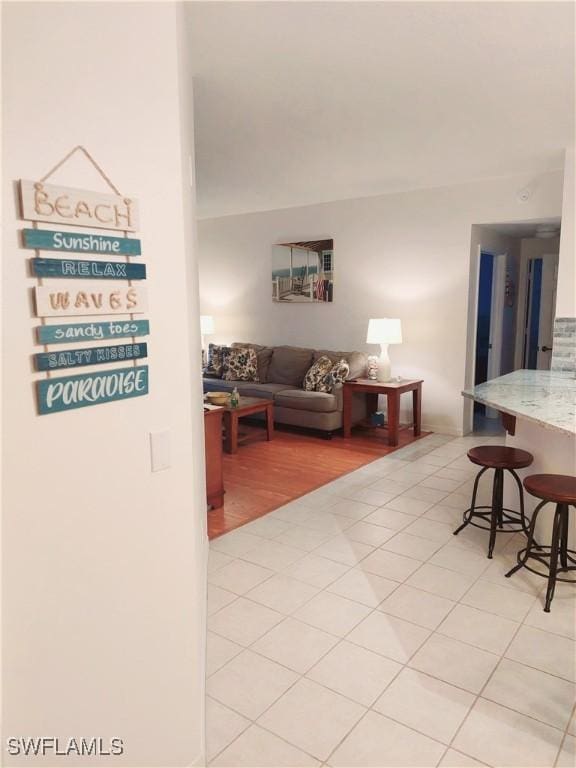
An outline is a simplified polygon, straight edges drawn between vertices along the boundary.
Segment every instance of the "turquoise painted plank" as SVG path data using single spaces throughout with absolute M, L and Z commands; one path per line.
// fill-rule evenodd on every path
M 38 407 L 40 415 L 87 407 L 113 401 L 137 397 L 148 394 L 149 388 L 149 371 L 147 366 L 141 366 L 116 369 L 104 372 L 97 372 L 71 376 L 45 379 L 37 382 Z
M 34 229 L 23 229 L 23 244 L 25 248 L 74 252 L 98 253 L 105 255 L 124 255 L 137 256 L 141 255 L 141 240 L 136 238 L 127 238 L 105 235 Z
M 146 279 L 146 266 L 140 263 L 132 264 L 122 262 L 75 260 L 47 258 L 36 258 L 31 260 L 33 274 L 39 277 L 98 279 L 129 280 L 135 280 Z
M 45 325 L 37 327 L 37 338 L 39 344 L 53 344 L 72 343 L 80 341 L 97 341 L 105 339 L 144 336 L 149 335 L 150 328 L 148 320 L 137 320 L 123 321 L 114 321 L 79 323 Z
M 147 357 L 147 343 L 138 343 L 99 347 L 79 348 L 57 352 L 39 353 L 34 356 L 37 370 L 43 371 L 75 367 L 79 367 L 112 362 L 122 362 Z

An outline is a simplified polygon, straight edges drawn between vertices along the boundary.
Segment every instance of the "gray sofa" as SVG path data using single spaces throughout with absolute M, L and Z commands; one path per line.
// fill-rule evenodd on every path
M 268 398 L 274 401 L 274 419 L 276 423 L 320 430 L 329 434 L 342 427 L 343 396 L 341 384 L 336 386 L 333 393 L 306 391 L 301 387 L 308 368 L 320 357 L 326 355 L 335 362 L 343 358 L 350 364 L 349 378 L 357 378 L 366 376 L 367 357 L 361 352 L 340 352 L 287 346 L 265 347 L 261 345 L 235 342 L 232 347 L 252 346 L 257 352 L 259 382 L 233 381 L 204 376 L 203 383 L 204 391 L 231 391 L 236 387 L 241 395 Z M 365 399 L 361 395 L 353 400 L 352 418 L 354 424 L 367 416 Z

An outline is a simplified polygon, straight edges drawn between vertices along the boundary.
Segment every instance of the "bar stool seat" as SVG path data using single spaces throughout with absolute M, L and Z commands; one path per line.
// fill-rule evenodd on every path
M 554 594 L 556 582 L 561 581 L 574 583 L 576 579 L 570 578 L 562 578 L 557 574 L 576 571 L 576 551 L 568 548 L 570 507 L 576 506 L 576 477 L 564 475 L 548 474 L 537 474 L 525 477 L 524 486 L 527 492 L 541 500 L 533 513 L 528 536 L 527 546 L 518 552 L 516 565 L 505 576 L 510 577 L 522 567 L 538 575 L 548 579 L 548 583 L 544 611 L 549 612 Z M 538 546 L 534 540 L 534 529 L 539 512 L 547 503 L 555 503 L 556 507 L 553 524 L 551 545 L 547 546 Z M 546 573 L 536 569 L 528 564 L 529 559 L 545 565 Z
M 518 469 L 527 467 L 533 462 L 533 456 L 528 452 L 521 449 L 497 445 L 495 446 L 478 446 L 469 450 L 467 454 L 470 461 L 480 466 L 497 469 Z
M 576 504 L 576 477 L 564 475 L 548 474 L 536 474 L 525 477 L 524 484 L 525 489 L 532 495 L 540 499 L 556 503 L 573 505 Z
M 482 467 L 474 482 L 471 505 L 463 514 L 463 523 L 453 532 L 455 536 L 469 524 L 482 529 L 490 531 L 487 557 L 492 559 L 497 533 L 513 533 L 524 531 L 528 536 L 528 522 L 525 517 L 523 491 L 521 482 L 515 470 L 529 466 L 533 460 L 533 456 L 528 452 L 521 449 L 498 445 L 475 446 L 466 453 L 471 462 Z M 518 488 L 520 509 L 519 511 L 503 507 L 504 471 L 512 475 Z M 494 470 L 494 475 L 491 505 L 476 505 L 476 500 L 479 480 L 488 469 Z

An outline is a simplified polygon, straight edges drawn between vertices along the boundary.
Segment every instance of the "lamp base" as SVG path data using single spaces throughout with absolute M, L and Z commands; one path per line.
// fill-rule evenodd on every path
M 388 353 L 388 344 L 381 344 L 381 354 L 378 360 L 377 377 L 377 381 L 382 382 L 382 383 L 391 381 L 391 364 Z

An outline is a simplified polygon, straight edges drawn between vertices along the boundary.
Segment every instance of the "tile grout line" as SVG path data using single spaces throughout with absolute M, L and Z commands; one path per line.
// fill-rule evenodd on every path
M 339 645 L 346 640 L 348 636 L 360 623 L 366 619 L 375 612 L 378 608 L 373 608 L 364 618 L 359 620 L 348 632 L 345 636 L 341 637 L 333 635 L 337 640 L 336 644 L 329 649 L 320 657 L 316 661 L 306 672 L 302 673 L 298 673 L 282 664 L 274 659 L 274 663 L 278 663 L 285 668 L 298 675 L 297 679 L 294 682 L 291 686 L 283 692 L 280 696 L 267 706 L 263 712 L 259 714 L 257 719 L 253 722 L 259 726 L 259 727 L 263 727 L 259 721 L 262 716 L 281 698 L 288 693 L 288 691 L 292 689 L 295 685 L 303 679 L 305 679 L 328 690 L 340 696 L 342 696 L 347 700 L 352 702 L 358 706 L 362 706 L 366 711 L 354 722 L 350 728 L 345 734 L 339 743 L 334 749 L 336 749 L 359 723 L 372 708 L 366 708 L 365 705 L 360 704 L 352 699 L 339 692 L 334 691 L 327 686 L 318 683 L 306 677 L 307 673 L 314 667 L 318 664 L 333 650 Z M 403 663 L 399 670 L 384 688 L 376 698 L 375 701 L 380 698 L 380 697 L 384 692 L 387 688 L 406 666 Z M 253 641 L 246 649 L 252 649 L 252 652 L 257 654 L 265 658 L 269 661 L 272 661 L 262 654 L 259 654 L 258 651 L 253 649 L 254 644 L 269 632 L 265 632 L 262 636 Z M 315 595 L 311 600 L 319 594 L 327 590 L 327 588 L 330 584 L 320 590 L 320 592 Z M 326 762 L 334 751 L 333 749 L 325 760 L 320 759 L 321 762 Z M 399 582 L 397 587 L 393 590 L 392 595 L 404 582 Z M 347 573 L 355 567 L 353 564 L 345 573 Z M 270 731 L 273 735 L 278 736 L 274 732 Z M 294 747 L 301 749 L 301 748 L 291 744 Z M 228 745 L 229 747 L 235 740 Z M 422 642 L 426 642 L 427 638 Z M 393 661 L 399 662 L 395 660 L 389 659 Z M 318 629 L 318 626 L 313 628 Z M 307 626 L 313 626 L 312 624 Z M 325 629 L 320 631 L 326 631 Z M 356 647 L 362 647 L 361 645 Z M 237 714 L 243 714 L 238 712 Z M 269 730 L 266 727 L 265 730 Z M 358 602 L 356 601 L 350 601 L 353 602 Z M 225 664 L 222 668 L 227 665 Z M 347 597 L 343 599 L 348 599 Z M 382 658 L 387 658 L 386 656 Z M 306 605 L 307 603 L 302 604 Z M 335 579 L 335 581 L 339 579 Z M 291 743 L 290 742 L 286 742 L 287 743 Z M 270 628 L 273 629 L 274 627 Z M 357 644 L 352 643 L 355 645 Z M 232 709 L 231 707 L 228 708 Z M 346 574 L 341 574 L 344 575 Z M 333 583 L 335 582 L 330 582 Z M 311 601 L 306 601 L 309 602 Z M 307 622 L 302 622 L 305 623 Z M 274 625 L 277 626 L 279 625 Z M 272 630 L 267 630 L 270 631 Z M 327 633 L 330 634 L 332 633 Z M 350 642 L 352 641 L 347 641 Z M 224 705 L 227 706 L 229 705 Z M 235 711 L 237 710 L 232 710 Z M 244 716 L 246 715 L 241 715 Z M 300 750 L 303 751 L 305 750 Z M 318 758 L 313 758 L 316 759 Z
M 396 663 L 400 664 L 400 668 L 397 672 L 386 685 L 382 691 L 378 695 L 372 704 L 367 708 L 365 713 L 361 717 L 346 733 L 341 740 L 332 751 L 326 759 L 327 761 L 334 752 L 343 742 L 348 736 L 351 732 L 367 714 L 371 711 L 376 712 L 376 714 L 382 714 L 373 709 L 374 705 L 381 697 L 388 688 L 401 673 L 404 669 L 409 668 L 408 664 L 414 656 L 435 632 L 435 630 L 429 630 L 429 628 L 425 628 L 412 622 L 407 622 L 421 629 L 425 629 L 429 631 L 429 634 L 422 642 L 406 662 L 400 662 L 396 659 L 392 659 L 391 657 L 387 657 L 382 654 L 377 654 L 382 656 L 383 658 L 387 658 L 392 661 Z M 377 611 L 382 614 L 382 611 L 379 611 L 378 606 L 369 611 L 371 612 L 353 626 L 343 637 L 339 638 L 337 643 L 322 656 L 304 673 L 302 673 L 299 679 L 305 678 L 309 680 L 306 676 L 320 661 L 339 645 L 344 641 L 349 642 L 356 646 L 365 650 L 371 650 L 359 645 L 353 641 L 349 639 L 349 636 L 359 624 L 369 618 L 373 614 Z M 427 738 L 432 738 L 432 740 L 437 741 L 437 740 L 417 730 L 398 721 L 393 718 L 388 718 L 390 719 L 422 736 L 424 736 Z M 321 685 L 336 694 L 345 698 L 353 703 L 357 704 L 359 703 L 338 691 L 335 691 L 328 686 L 322 684 L 316 683 L 317 685 Z M 398 588 L 402 586 L 408 578 L 410 578 L 411 573 L 403 582 L 399 582 L 397 586 L 385 599 L 386 599 L 396 592 Z M 455 604 L 449 613 L 455 608 L 458 603 Z M 444 742 L 437 742 L 443 746 L 444 746 Z M 322 590 L 322 591 L 326 591 L 327 587 Z M 474 581 L 470 588 L 472 587 L 475 582 Z M 377 653 L 378 652 L 370 651 L 373 653 Z M 400 620 L 408 621 L 404 619 L 400 619 Z M 258 650 L 253 652 L 258 653 Z M 295 681 L 294 686 L 297 682 L 299 681 Z M 262 717 L 263 712 L 259 717 Z M 355 567 L 352 565 L 351 569 Z M 357 602 L 356 600 L 351 602 Z M 384 601 L 381 601 L 380 605 Z M 308 626 L 314 626 L 313 624 Z M 365 706 L 364 704 L 359 706 Z M 382 715 L 386 718 L 387 716 Z M 399 618 L 398 616 L 394 618 Z M 254 643 L 258 642 L 256 640 Z M 315 680 L 311 682 L 316 682 Z M 433 555 L 429 556 L 432 557 Z M 288 691 L 284 692 L 287 693 Z M 368 555 L 365 556 L 368 557 Z
M 533 606 L 538 599 L 539 595 L 535 597 L 533 604 L 527 612 L 523 620 L 517 624 L 518 626 L 500 657 L 497 663 L 480 690 L 476 695 L 473 703 L 456 731 L 440 761 L 444 758 L 448 750 L 453 747 L 454 742 L 474 709 L 489 683 L 490 683 L 496 671 L 500 666 L 502 660 L 506 658 L 506 654 L 523 626 L 530 626 L 525 624 L 525 620 Z M 523 716 L 531 717 L 508 707 L 506 708 Z M 558 757 L 559 752 L 558 750 L 554 763 Z M 497 702 L 493 702 L 500 706 L 504 706 Z M 536 718 L 530 718 L 539 722 Z M 489 698 L 484 700 L 491 701 Z
M 561 741 L 557 756 L 553 764 L 555 766 L 557 766 L 559 760 L 565 744 L 568 738 L 573 736 L 569 731 L 572 720 L 576 715 L 576 702 L 573 707 L 565 729 L 563 737 Z
M 310 680 L 310 678 L 305 677 L 316 665 L 320 663 L 325 656 L 330 653 L 341 644 L 344 642 L 350 642 L 359 647 L 371 652 L 373 653 L 375 652 L 362 646 L 358 646 L 352 641 L 348 639 L 349 634 L 363 621 L 366 619 L 376 611 L 381 614 L 388 615 L 392 614 L 387 614 L 383 611 L 381 609 L 382 604 L 392 595 L 396 592 L 398 588 L 405 584 L 412 574 L 409 574 L 404 580 L 399 582 L 392 592 L 388 595 L 383 600 L 379 602 L 377 606 L 367 606 L 363 603 L 345 596 L 339 595 L 342 599 L 349 600 L 354 603 L 361 605 L 366 608 L 371 608 L 370 612 L 364 618 L 359 620 L 345 635 L 341 637 L 335 635 L 331 635 L 337 640 L 336 644 L 326 651 L 327 652 L 317 659 L 314 664 L 310 667 L 303 673 L 297 673 L 292 669 L 286 666 L 286 669 L 290 669 L 291 672 L 299 675 L 299 676 L 293 685 L 296 685 L 297 682 L 303 678 Z M 346 564 L 341 563 L 341 561 L 332 561 L 339 563 L 339 564 L 349 566 L 345 572 L 325 586 L 319 589 L 319 591 L 307 601 L 293 611 L 287 615 L 282 614 L 282 620 L 275 625 L 275 627 L 287 618 L 294 618 L 293 614 L 305 605 L 316 597 L 323 592 L 327 592 L 330 594 L 336 594 L 329 591 L 329 587 L 333 585 L 337 581 L 345 575 L 355 568 L 367 557 L 378 549 L 382 549 L 386 542 L 383 542 L 383 544 L 373 548 L 371 552 L 366 554 L 365 556 L 358 561 L 352 565 Z M 384 688 L 375 699 L 372 705 L 367 709 L 365 714 L 355 723 L 343 738 L 342 741 L 349 735 L 350 731 L 354 729 L 360 721 L 366 715 L 368 711 L 377 711 L 372 709 L 373 705 L 375 704 L 387 689 L 402 671 L 402 670 L 407 668 L 412 669 L 408 665 L 414 656 L 420 649 L 425 642 L 437 632 L 437 629 L 432 629 L 432 630 L 428 627 L 425 628 L 429 633 L 427 637 L 414 652 L 406 662 L 400 664 L 400 668 L 396 674 L 387 684 Z M 519 625 L 507 646 L 503 653 L 499 656 L 499 660 L 496 665 L 493 671 L 479 693 L 475 697 L 473 704 L 471 706 L 469 711 L 454 736 L 449 745 L 446 749 L 441 759 L 442 759 L 448 749 L 450 749 L 453 741 L 456 738 L 457 734 L 475 705 L 478 698 L 480 698 L 481 694 L 490 680 L 495 671 L 498 667 L 504 655 L 513 641 L 521 627 L 524 625 L 526 619 L 532 608 L 530 607 L 527 611 L 523 619 Z M 479 575 L 475 577 L 470 586 L 463 594 L 458 601 L 454 601 L 454 605 L 442 620 L 443 622 L 447 617 L 455 608 L 459 604 L 461 604 L 462 599 L 466 596 L 471 589 L 475 586 L 482 577 L 486 571 L 489 566 L 487 566 Z M 328 686 L 321 684 L 315 683 L 318 685 L 320 685 L 340 696 L 342 696 L 346 699 L 354 703 L 358 706 L 362 706 L 365 707 L 365 705 L 361 704 L 353 699 L 343 694 L 338 691 L 334 691 Z M 419 565 L 418 566 L 413 573 L 417 572 L 417 571 L 433 557 L 436 552 L 433 552 L 427 559 L 423 561 L 418 560 Z M 234 657 L 235 659 L 242 651 L 252 647 L 261 638 L 257 638 L 247 647 L 243 647 Z M 369 512 L 362 518 L 357 519 L 353 518 L 347 518 L 353 520 L 352 525 L 347 527 L 351 527 L 358 522 L 361 522 L 363 519 L 371 514 L 371 512 Z M 339 533 L 335 533 L 333 537 L 330 538 L 326 541 L 330 541 L 335 538 L 342 535 L 346 529 L 345 529 Z M 403 621 L 406 621 L 422 629 L 421 625 L 415 624 L 415 623 L 401 617 L 396 617 Z M 322 510 L 311 510 L 311 513 L 314 514 L 318 512 L 329 512 L 329 507 Z M 278 572 L 271 574 L 268 578 L 259 583 L 263 584 L 270 579 L 275 575 L 278 575 Z M 275 703 L 279 700 L 277 698 L 273 703 L 269 705 L 265 711 L 258 716 L 260 717 Z M 262 536 L 263 541 L 269 540 L 267 541 L 273 540 L 282 533 L 276 535 L 271 539 Z M 401 529 L 394 532 L 394 534 L 389 540 L 393 538 L 405 529 Z M 440 545 L 437 551 L 440 551 L 447 544 L 449 540 Z M 311 554 L 316 550 L 309 550 L 304 552 L 303 557 L 307 555 Z M 439 499 L 438 501 L 432 503 L 431 507 L 429 509 L 439 504 L 443 501 Z M 422 514 L 418 516 L 413 516 L 417 519 L 419 519 L 424 515 L 427 510 L 425 510 Z M 410 490 L 410 488 L 414 487 L 420 483 L 415 483 L 409 487 L 405 490 Z M 437 471 L 441 471 L 441 470 L 446 468 L 447 464 L 442 467 L 438 467 Z M 280 698 L 288 692 L 292 686 L 291 686 L 278 698 Z M 251 651 L 267 659 L 267 657 L 260 654 L 255 650 Z M 455 461 L 460 457 L 455 457 L 453 460 L 447 463 L 450 464 Z M 430 594 L 434 594 L 436 593 L 431 593 L 426 590 L 419 590 L 425 593 Z M 265 633 L 261 637 L 265 636 L 270 631 L 275 628 L 273 627 Z M 459 573 L 456 571 L 449 568 L 445 570 L 449 570 L 454 573 Z M 570 723 L 566 727 L 565 735 L 566 735 L 569 727 Z M 338 500 L 334 503 L 337 504 L 341 497 L 334 497 Z M 505 707 L 511 711 L 516 712 L 513 708 Z M 538 597 L 534 595 L 534 603 L 537 601 Z M 378 653 L 377 655 L 381 656 L 384 658 L 390 658 Z M 320 548 L 324 544 L 320 544 L 315 549 Z M 470 548 L 472 552 L 476 554 L 474 548 Z M 404 723 L 400 723 L 405 727 L 410 728 L 410 726 L 406 726 Z M 477 610 L 481 610 L 483 609 L 478 609 L 473 606 L 469 606 Z M 260 585 L 256 585 L 250 589 L 254 589 Z M 398 663 L 397 659 L 391 659 L 396 663 Z M 421 733 L 415 729 L 411 728 L 413 730 L 417 733 Z M 425 734 L 421 734 L 428 738 L 432 738 Z M 397 495 L 401 495 L 406 492 L 403 491 Z M 223 668 L 229 662 L 227 662 L 220 668 Z M 393 500 L 397 496 L 394 496 L 388 503 Z M 461 485 L 465 484 L 467 481 L 466 479 Z M 252 601 L 259 605 L 262 605 L 253 600 Z M 309 582 L 301 582 L 309 585 Z M 350 499 L 353 501 L 358 501 L 360 500 Z M 401 558 L 402 556 L 406 557 L 405 555 L 399 555 Z M 297 562 L 303 558 L 298 558 Z M 447 496 L 448 495 L 453 492 L 448 492 Z M 436 566 L 439 567 L 444 568 L 444 566 Z M 462 547 L 463 550 L 468 548 Z M 486 611 L 487 614 L 492 612 Z M 429 538 L 425 540 L 431 541 Z M 224 639 L 230 640 L 230 638 L 226 638 Z M 263 727 L 259 723 L 259 727 Z M 333 754 L 334 750 L 329 754 Z M 318 629 L 318 626 L 313 628 Z M 389 719 L 394 720 L 394 717 Z M 539 721 L 535 718 L 530 718 Z M 411 524 L 408 522 L 407 526 Z M 320 630 L 325 632 L 327 630 Z M 428 673 L 421 673 L 426 675 Z M 289 745 L 291 743 L 286 741 Z M 338 746 L 333 749 L 337 749 L 339 745 Z M 239 595 L 235 598 L 238 599 Z M 235 600 L 230 603 L 231 605 Z M 365 503 L 364 501 L 359 503 Z M 380 506 L 386 506 L 385 504 Z M 438 543 L 437 541 L 432 543 Z M 418 590 L 418 588 L 416 587 L 414 588 Z M 251 598 L 245 598 L 249 600 Z M 464 602 L 462 605 L 466 605 Z M 501 618 L 507 618 L 506 616 Z M 477 647 L 476 645 L 471 647 Z M 434 677 L 431 674 L 430 677 Z M 299 746 L 298 749 L 302 749 Z M 306 750 L 300 750 L 304 752 Z M 390 551 L 388 550 L 382 550 L 385 551 Z M 300 619 L 294 619 L 297 620 L 302 620 Z M 435 474 L 434 472 L 430 474 Z M 334 506 L 333 504 L 329 506 Z M 313 528 L 309 530 L 314 530 Z M 424 538 L 423 536 L 419 538 Z M 393 554 L 398 554 L 397 552 Z M 241 557 L 237 559 L 242 559 Z M 413 557 L 409 559 L 414 559 Z M 250 562 L 249 560 L 245 562 Z M 287 575 L 286 573 L 282 575 Z M 314 626 L 313 624 L 309 626 Z M 529 624 L 525 626 L 530 626 Z M 332 634 L 331 632 L 327 634 Z M 464 642 L 463 640 L 459 642 Z M 496 656 L 498 654 L 493 654 Z M 459 687 L 458 685 L 454 687 Z M 466 690 L 465 688 L 461 690 Z M 466 691 L 469 693 L 471 691 Z M 227 704 L 223 706 L 228 706 Z M 502 704 L 498 706 L 503 706 Z M 522 712 L 518 714 L 523 714 Z M 244 717 L 246 715 L 241 715 Z M 276 736 L 278 734 L 273 734 Z M 295 744 L 291 746 L 296 746 Z M 440 632 L 439 634 L 442 636 Z M 440 626 L 440 624 L 437 625 Z

